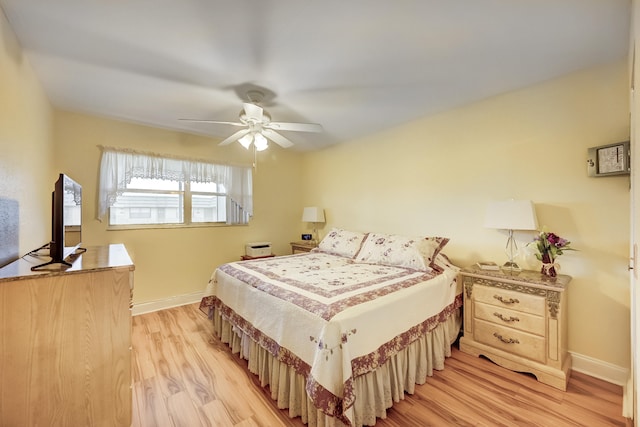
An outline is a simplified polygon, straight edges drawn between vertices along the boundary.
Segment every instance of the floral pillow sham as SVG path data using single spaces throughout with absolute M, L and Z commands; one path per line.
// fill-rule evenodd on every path
M 461 269 L 454 265 L 448 257 L 448 256 L 441 252 L 435 256 L 434 260 L 431 265 L 434 270 L 441 272 L 447 269 L 451 269 L 459 271 Z
M 363 245 L 356 258 L 356 262 L 370 263 L 411 268 L 417 270 L 429 271 L 442 269 L 435 262 L 437 255 L 448 242 L 449 238 L 437 237 L 412 237 L 388 234 L 369 233 Z
M 358 253 L 368 233 L 350 231 L 338 228 L 333 228 L 322 240 L 319 244 L 317 251 L 332 254 L 349 258 L 354 258 Z

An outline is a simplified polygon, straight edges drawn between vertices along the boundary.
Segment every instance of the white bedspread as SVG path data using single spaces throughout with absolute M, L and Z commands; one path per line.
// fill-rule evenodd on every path
M 457 270 L 447 269 L 441 273 L 429 273 L 403 268 L 357 263 L 349 259 L 323 253 L 310 253 L 224 264 L 215 271 L 205 293 L 212 305 L 235 326 L 250 336 L 277 358 L 293 367 L 307 378 L 307 392 L 316 406 L 324 412 L 352 424 L 353 379 L 384 364 L 388 357 L 400 350 L 431 329 L 461 305 L 462 299 L 456 282 Z

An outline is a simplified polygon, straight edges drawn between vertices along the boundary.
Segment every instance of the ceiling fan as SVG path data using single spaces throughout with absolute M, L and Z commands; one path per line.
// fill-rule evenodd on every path
M 239 115 L 239 122 L 193 119 L 179 119 L 187 121 L 229 125 L 236 126 L 245 128 L 236 132 L 219 143 L 220 146 L 227 145 L 237 140 L 241 145 L 247 149 L 253 144 L 256 151 L 262 151 L 268 147 L 268 139 L 285 148 L 292 147 L 294 143 L 276 131 L 319 132 L 323 132 L 321 124 L 310 123 L 273 122 L 268 112 L 258 105 L 264 98 L 264 94 L 257 90 L 247 91 L 247 97 L 250 102 L 243 102 L 243 109 Z

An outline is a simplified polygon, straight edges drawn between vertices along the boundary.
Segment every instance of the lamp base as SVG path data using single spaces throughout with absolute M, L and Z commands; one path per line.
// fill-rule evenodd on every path
M 521 272 L 522 270 L 518 265 L 516 262 L 511 261 L 507 261 L 504 265 L 500 267 L 502 270 L 516 272 Z

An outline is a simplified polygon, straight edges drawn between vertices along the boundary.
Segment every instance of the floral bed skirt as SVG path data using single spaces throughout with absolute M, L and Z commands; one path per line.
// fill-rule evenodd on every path
M 392 357 L 386 363 L 376 370 L 355 378 L 355 427 L 375 425 L 376 418 L 386 418 L 386 410 L 404 398 L 404 393 L 413 394 L 416 384 L 424 384 L 428 376 L 433 376 L 433 370 L 444 370 L 444 360 L 451 355 L 451 345 L 456 339 L 460 330 L 461 322 L 461 309 L 457 309 L 441 323 Z M 231 348 L 232 352 L 247 360 L 250 372 L 257 375 L 263 387 L 269 386 L 272 398 L 280 409 L 288 408 L 290 417 L 300 417 L 303 422 L 311 427 L 344 427 L 343 423 L 333 417 L 328 416 L 314 407 L 313 403 L 307 396 L 304 376 L 296 373 L 294 369 L 276 359 L 266 350 L 223 318 L 218 311 L 213 311 L 214 333 Z

